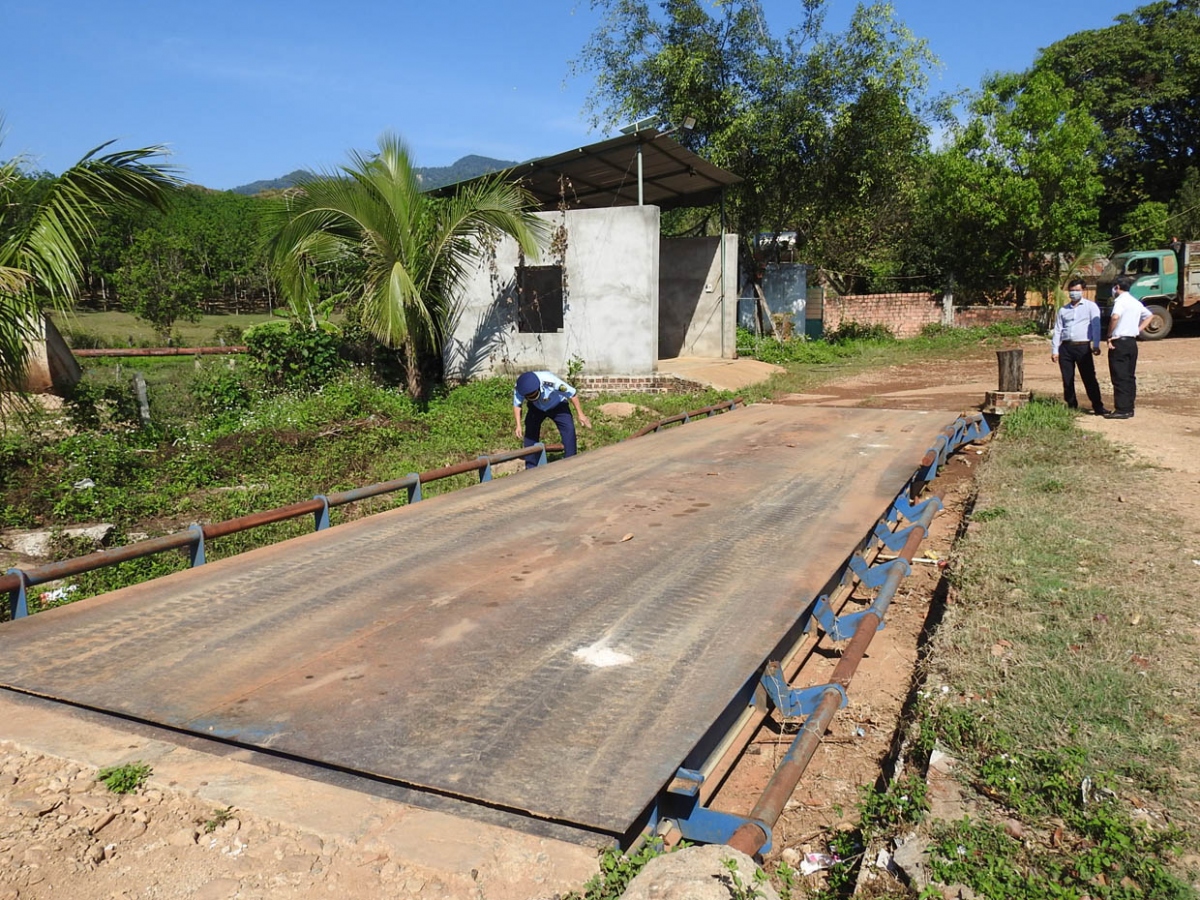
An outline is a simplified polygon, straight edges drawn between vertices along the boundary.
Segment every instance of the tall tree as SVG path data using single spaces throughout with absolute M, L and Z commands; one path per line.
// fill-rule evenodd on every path
M 1104 136 L 1103 152 L 1099 157 L 1107 186 L 1101 225 L 1116 235 L 1123 218 L 1145 200 L 1171 204 L 1191 169 L 1200 161 L 1200 0 L 1159 0 L 1117 17 L 1112 27 L 1078 32 L 1048 47 L 1036 60 L 1032 72 L 1052 72 L 1058 76 L 1099 124 Z
M 360 258 L 365 274 L 354 292 L 364 326 L 387 347 L 402 349 L 406 360 L 407 388 L 414 397 L 424 393 L 428 377 L 441 373 L 443 345 L 457 317 L 461 283 L 491 241 L 504 234 L 514 238 L 525 254 L 536 257 L 545 231 L 543 223 L 526 210 L 531 200 L 525 191 L 496 177 L 472 183 L 446 198 L 424 194 L 406 146 L 395 134 L 381 136 L 377 155 L 351 154 L 352 164 L 335 173 L 305 178 L 286 199 L 282 222 L 271 244 L 282 291 L 300 322 L 316 323 L 314 311 L 321 306 L 319 271 L 353 256 Z
M 158 146 L 102 154 L 112 142 L 96 147 L 60 176 L 32 181 L 24 176 L 20 157 L 0 164 L 0 384 L 21 385 L 28 360 L 27 342 L 40 327 L 39 318 L 44 308 L 69 309 L 77 295 L 83 266 L 82 254 L 96 236 L 98 223 L 115 210 L 135 205 L 160 204 L 167 190 L 180 184 L 170 168 L 157 161 L 166 151 Z
M 1057 262 L 1053 254 L 1070 254 L 1098 239 L 1097 201 L 1104 189 L 1098 171 L 1099 129 L 1052 72 L 1038 72 L 1029 77 L 1009 74 L 992 77 L 972 104 L 968 122 L 954 131 L 950 145 L 933 157 L 933 176 L 923 215 L 931 245 L 940 249 L 938 265 L 971 289 L 985 293 L 1013 286 L 1020 304 L 1029 288 L 1048 289 L 1056 280 Z
M 903 226 L 913 165 L 925 144 L 928 123 L 942 115 L 945 106 L 925 100 L 926 70 L 936 64 L 926 45 L 896 20 L 890 3 L 859 4 L 845 33 L 829 35 L 824 28 L 825 0 L 803 0 L 800 22 L 779 38 L 770 31 L 759 0 L 726 0 L 710 5 L 698 0 L 591 0 L 605 17 L 573 65 L 576 73 L 594 72 L 595 88 L 588 106 L 596 125 L 650 117 L 676 125 L 689 116 L 697 119 L 694 131 L 675 135 L 695 152 L 746 179 L 728 193 L 728 210 L 734 229 L 750 240 L 759 232 L 797 231 L 806 261 L 852 271 L 878 268 L 888 229 Z M 877 217 L 872 214 L 879 203 L 886 211 Z
M 203 267 L 196 255 L 196 248 L 187 235 L 163 226 L 171 222 L 165 218 L 154 227 L 139 232 L 125 256 L 125 261 L 115 275 L 123 309 L 150 323 L 164 345 L 169 342 L 174 324 L 178 320 L 197 322 L 201 315 L 201 304 L 211 284 L 203 275 Z

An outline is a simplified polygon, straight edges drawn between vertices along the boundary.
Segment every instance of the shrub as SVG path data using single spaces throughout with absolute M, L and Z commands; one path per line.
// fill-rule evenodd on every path
M 881 323 L 867 324 L 852 321 L 844 322 L 835 330 L 826 334 L 826 342 L 837 344 L 857 340 L 891 342 L 897 340 L 894 332 L 887 326 Z
M 280 389 L 318 387 L 328 382 L 343 369 L 345 364 L 339 353 L 339 340 L 335 333 L 321 329 L 313 330 L 302 328 L 289 321 L 277 320 L 252 326 L 246 330 L 244 337 L 254 370 L 268 386 Z
M 214 332 L 214 344 L 228 346 L 239 346 L 243 343 L 245 336 L 245 329 L 233 324 L 227 324 L 217 328 Z
M 247 408 L 251 398 L 250 391 L 237 373 L 226 365 L 219 365 L 205 368 L 196 374 L 189 387 L 190 394 L 202 410 L 212 413 L 218 414 Z
M 66 406 L 69 418 L 78 429 L 87 430 L 99 429 L 104 425 L 126 425 L 138 423 L 140 419 L 137 399 L 132 387 L 126 384 L 111 382 L 102 384 L 84 379 L 72 387 L 66 398 Z

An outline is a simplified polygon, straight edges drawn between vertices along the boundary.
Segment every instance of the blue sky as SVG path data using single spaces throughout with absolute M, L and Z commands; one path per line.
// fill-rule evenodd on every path
M 41 168 L 59 172 L 97 144 L 115 137 L 120 147 L 166 143 L 186 179 L 221 190 L 303 168 L 330 168 L 345 162 L 348 149 L 371 149 L 382 131 L 395 130 L 408 141 L 418 165 L 440 166 L 472 153 L 517 161 L 552 154 L 613 135 L 613 131 L 590 132 L 583 110 L 591 81 L 568 77 L 569 66 L 599 21 L 586 0 L 507 2 L 462 0 L 452 3 L 359 1 L 352 3 L 265 0 L 176 2 L 53 0 L 7 0 L 4 51 L 0 56 L 0 111 L 5 119 L 0 159 L 26 153 Z M 987 72 L 1022 70 L 1032 62 L 1038 49 L 1076 31 L 1104 27 L 1140 3 L 1110 0 L 893 0 L 898 17 L 929 44 L 945 66 L 933 83 L 938 90 L 975 89 Z M 768 22 L 777 35 L 797 21 L 799 0 L 763 0 Z M 855 5 L 851 0 L 830 0 L 828 25 L 841 29 Z

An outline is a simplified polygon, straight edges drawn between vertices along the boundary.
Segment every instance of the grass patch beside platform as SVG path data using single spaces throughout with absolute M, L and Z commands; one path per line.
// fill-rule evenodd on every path
M 976 513 L 953 559 L 955 596 L 932 643 L 923 733 L 960 759 L 960 770 L 979 796 L 981 816 L 933 825 L 933 871 L 938 880 L 963 883 L 988 898 L 1178 898 L 1198 896 L 1187 882 L 1200 829 L 1200 699 L 1195 682 L 1196 632 L 1178 623 L 1197 618 L 1194 568 L 1179 523 L 1144 507 L 1153 472 L 1133 466 L 1103 437 L 1080 430 L 1061 403 L 1033 403 L 1005 417 L 988 461 L 978 474 Z M 1013 837 L 1013 820 L 1023 823 L 1020 839 Z

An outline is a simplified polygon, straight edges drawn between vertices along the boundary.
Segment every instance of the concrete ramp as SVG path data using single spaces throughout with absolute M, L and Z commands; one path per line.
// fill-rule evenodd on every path
M 0 626 L 0 686 L 375 777 L 403 786 L 605 835 L 626 835 L 789 632 L 908 482 L 947 420 L 915 411 L 752 406 L 77 603 Z

